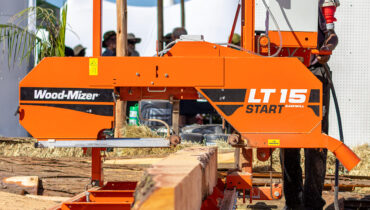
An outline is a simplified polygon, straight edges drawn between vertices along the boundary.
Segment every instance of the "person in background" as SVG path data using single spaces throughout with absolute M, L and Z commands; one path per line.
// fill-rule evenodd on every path
M 172 41 L 174 41 L 180 38 L 181 35 L 186 35 L 188 34 L 185 28 L 179 27 L 178 27 L 174 29 L 172 33 Z
M 103 41 L 102 46 L 106 49 L 103 53 L 102 56 L 116 56 L 116 32 L 114 31 L 108 31 L 104 33 L 103 37 Z
M 74 56 L 79 57 L 85 57 L 86 52 L 86 48 L 81 45 L 78 45 L 74 47 L 73 52 L 74 52 Z
M 172 33 L 170 33 L 166 34 L 163 38 L 163 41 L 166 47 L 169 43 L 173 42 L 172 41 Z
M 141 42 L 141 38 L 136 38 L 134 34 L 132 33 L 128 33 L 127 37 L 128 45 L 128 56 L 140 56 L 138 52 L 136 51 L 135 46 L 137 44 Z
M 65 46 L 65 57 L 69 57 L 74 56 L 74 52 L 73 49 L 67 46 Z

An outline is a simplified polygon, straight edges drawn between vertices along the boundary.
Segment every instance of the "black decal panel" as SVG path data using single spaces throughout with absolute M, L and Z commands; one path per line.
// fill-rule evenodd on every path
M 203 92 L 214 102 L 244 102 L 246 93 L 246 89 L 202 89 Z
M 21 87 L 20 94 L 20 100 L 35 101 L 76 101 L 99 102 L 113 102 L 113 89 L 98 89 L 76 88 L 47 88 L 25 87 Z
M 67 109 L 83 112 L 90 114 L 92 114 L 104 116 L 113 116 L 113 107 L 115 106 L 109 105 L 104 105 L 76 104 L 47 104 L 29 103 L 21 103 L 21 105 L 43 106 L 53 107 Z
M 309 99 L 309 103 L 319 103 L 320 101 L 320 90 L 318 89 L 312 89 L 310 93 Z
M 318 105 L 309 105 L 308 107 L 312 109 L 315 114 L 315 115 L 319 117 L 320 113 L 320 106 Z
M 242 107 L 242 105 L 217 105 L 225 115 L 229 116 L 233 114 L 238 108 Z

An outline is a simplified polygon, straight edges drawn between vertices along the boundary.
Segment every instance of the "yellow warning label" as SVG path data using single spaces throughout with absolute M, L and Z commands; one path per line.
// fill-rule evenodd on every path
M 92 76 L 97 76 L 98 74 L 98 58 L 90 58 L 89 61 L 89 75 Z
M 271 146 L 280 146 L 280 139 L 268 139 L 268 145 Z

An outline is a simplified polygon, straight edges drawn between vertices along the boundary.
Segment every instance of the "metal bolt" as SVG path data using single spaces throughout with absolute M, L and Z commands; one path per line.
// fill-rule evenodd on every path
M 154 82 L 152 80 L 151 85 L 154 85 Z
M 218 47 L 216 45 L 212 47 L 215 49 Z
M 170 76 L 166 73 L 164 76 L 167 78 Z
M 277 191 L 275 191 L 274 194 L 277 198 L 278 197 L 280 196 L 280 193 Z
M 139 77 L 140 75 L 141 74 L 137 72 L 136 75 L 137 76 Z

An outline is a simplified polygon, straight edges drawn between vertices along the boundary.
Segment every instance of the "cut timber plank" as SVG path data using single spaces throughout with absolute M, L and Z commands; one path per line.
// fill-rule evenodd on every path
M 159 209 L 163 210 L 167 209 L 182 210 L 189 210 L 200 209 L 202 204 L 203 199 L 212 194 L 214 186 L 217 184 L 217 148 L 204 147 L 202 148 L 186 148 L 156 163 L 150 168 L 146 172 L 136 189 L 135 198 L 134 209 L 138 209 L 142 210 L 149 209 Z

